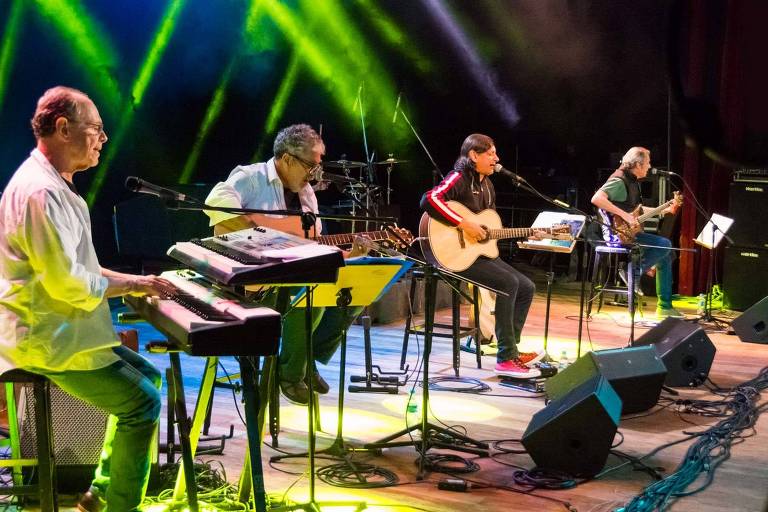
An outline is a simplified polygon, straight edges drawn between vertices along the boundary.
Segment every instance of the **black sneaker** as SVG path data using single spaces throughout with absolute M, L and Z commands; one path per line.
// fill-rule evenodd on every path
M 329 384 L 324 380 L 316 369 L 313 374 L 313 387 L 314 391 L 320 394 L 326 394 L 329 392 L 330 388 Z M 307 384 L 305 378 L 305 384 Z
M 280 388 L 283 395 L 288 401 L 298 405 L 307 405 L 309 401 L 309 390 L 306 384 L 302 381 L 297 382 L 281 381 L 280 384 Z
M 100 512 L 106 508 L 106 503 L 95 491 L 89 490 L 82 496 L 75 509 L 80 512 Z

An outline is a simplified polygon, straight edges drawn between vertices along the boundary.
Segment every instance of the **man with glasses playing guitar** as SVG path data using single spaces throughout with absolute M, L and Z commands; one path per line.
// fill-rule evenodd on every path
M 639 268 L 635 269 L 635 283 L 639 282 L 640 275 L 655 266 L 656 270 L 657 317 L 662 318 L 670 317 L 683 318 L 682 314 L 672 307 L 672 292 L 671 243 L 669 239 L 656 235 L 642 232 L 642 222 L 645 218 L 660 213 L 675 213 L 682 202 L 682 197 L 676 193 L 673 199 L 657 208 L 647 212 L 643 211 L 639 180 L 645 178 L 651 168 L 650 151 L 642 147 L 632 147 L 622 158 L 620 166 L 593 196 L 591 202 L 598 208 L 605 222 L 611 224 L 613 229 L 603 226 L 604 237 L 609 243 L 626 244 L 634 241 L 650 247 L 643 248 Z
M 459 237 L 461 246 L 470 252 L 480 244 L 487 242 L 493 237 L 487 226 L 481 225 L 482 220 L 473 214 L 495 214 L 495 190 L 489 178 L 499 161 L 494 142 L 489 136 L 473 133 L 464 140 L 453 171 L 436 187 L 425 193 L 421 201 L 421 206 L 430 216 L 424 218 L 434 229 L 447 224 L 449 237 Z M 517 378 L 533 378 L 542 375 L 534 364 L 542 359 L 544 352 L 519 352 L 517 346 L 534 296 L 535 286 L 530 279 L 499 258 L 497 250 L 490 255 L 480 255 L 466 267 L 461 269 L 447 268 L 467 278 L 507 294 L 497 296 L 495 309 L 496 333 L 498 348 L 495 372 L 499 375 Z M 431 246 L 423 244 L 425 256 L 440 264 L 440 257 L 435 258 L 435 252 L 440 250 L 440 242 L 436 239 L 430 241 Z M 429 218 L 439 221 L 431 224 Z
M 321 168 L 325 146 L 320 136 L 307 124 L 288 126 L 277 134 L 273 148 L 274 157 L 265 162 L 236 167 L 225 181 L 217 184 L 206 199 L 206 205 L 272 210 L 286 210 L 295 202 L 299 202 L 302 211 L 318 214 L 318 202 L 310 182 Z M 292 402 L 304 405 L 309 401 L 309 390 L 304 378 L 306 370 L 304 312 L 299 309 L 294 309 L 284 317 L 282 342 L 280 353 L 280 385 L 283 395 Z M 342 333 L 360 313 L 362 308 L 350 307 L 345 318 L 340 308 L 314 308 L 313 348 L 316 361 L 327 364 L 339 346 Z M 236 215 L 205 210 L 216 235 L 260 225 L 300 236 L 304 234 L 299 216 L 280 216 L 261 214 Z M 327 393 L 330 388 L 314 366 L 313 388 L 320 393 Z M 348 257 L 363 254 L 361 250 L 353 248 L 351 252 L 344 254 Z M 317 219 L 313 235 L 321 235 L 321 226 Z

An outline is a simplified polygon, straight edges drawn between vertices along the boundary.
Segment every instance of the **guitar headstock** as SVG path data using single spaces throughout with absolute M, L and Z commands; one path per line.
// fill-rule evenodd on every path
M 389 227 L 386 229 L 387 235 L 387 243 L 392 246 L 392 248 L 402 251 L 406 251 L 413 241 L 415 236 L 407 229 L 398 227 Z
M 678 209 L 683 205 L 683 195 L 678 191 L 673 191 L 673 197 L 670 201 L 669 212 L 676 215 Z

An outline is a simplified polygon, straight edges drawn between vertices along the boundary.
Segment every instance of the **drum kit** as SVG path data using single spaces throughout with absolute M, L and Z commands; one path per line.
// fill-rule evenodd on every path
M 408 160 L 394 158 L 394 154 L 389 154 L 387 159 L 369 163 L 344 159 L 323 162 L 323 169 L 339 170 L 350 182 L 345 184 L 343 191 L 351 200 L 351 214 L 356 215 L 358 209 L 363 210 L 364 214 L 377 216 L 381 199 L 381 187 L 375 183 L 375 177 L 374 166 L 382 166 L 386 171 L 385 204 L 390 206 L 391 194 L 391 174 L 395 165 L 408 162 Z

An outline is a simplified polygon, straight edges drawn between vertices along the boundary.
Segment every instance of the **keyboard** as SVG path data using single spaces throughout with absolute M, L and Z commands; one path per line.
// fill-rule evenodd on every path
M 269 308 L 257 306 L 224 289 L 218 288 L 202 275 L 190 270 L 166 271 L 160 275 L 175 285 L 174 293 L 166 297 L 136 296 L 125 296 L 124 301 L 168 338 L 171 343 L 181 350 L 193 356 L 264 356 L 276 354 L 281 333 L 281 317 L 277 312 Z
M 343 254 L 336 248 L 265 227 L 255 227 L 226 234 L 174 244 L 168 251 L 169 256 L 213 281 L 226 285 L 283 284 L 309 284 L 335 282 L 339 268 L 344 266 Z

